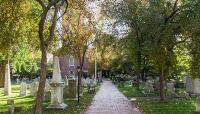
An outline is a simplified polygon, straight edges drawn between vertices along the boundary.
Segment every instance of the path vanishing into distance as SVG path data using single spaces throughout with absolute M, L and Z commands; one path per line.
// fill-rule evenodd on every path
M 141 114 L 139 110 L 123 95 L 111 81 L 104 81 L 100 89 L 96 94 L 92 102 L 91 106 L 88 107 L 85 113 L 86 114 Z

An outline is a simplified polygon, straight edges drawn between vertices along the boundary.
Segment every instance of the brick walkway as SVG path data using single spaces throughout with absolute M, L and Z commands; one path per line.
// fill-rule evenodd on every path
M 89 106 L 85 113 L 86 114 L 141 114 L 138 109 L 134 107 L 122 93 L 118 91 L 118 90 L 111 81 L 104 81 L 100 89 L 95 96 L 91 105 L 92 106 Z

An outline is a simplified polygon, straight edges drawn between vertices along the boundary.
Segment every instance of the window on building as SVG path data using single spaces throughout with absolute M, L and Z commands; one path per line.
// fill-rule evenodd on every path
M 74 66 L 74 58 L 75 57 L 71 56 L 69 58 L 69 66 Z

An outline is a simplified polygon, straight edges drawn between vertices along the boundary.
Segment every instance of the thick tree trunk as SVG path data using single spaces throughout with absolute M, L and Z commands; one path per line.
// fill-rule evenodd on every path
M 163 101 L 165 100 L 165 96 L 164 85 L 164 70 L 163 65 L 160 69 L 160 76 L 159 80 L 160 86 L 160 100 Z
M 0 88 L 3 87 L 4 87 L 5 77 L 5 73 L 6 65 L 8 62 L 8 60 L 2 60 L 0 63 Z
M 40 79 L 39 86 L 37 94 L 35 108 L 35 112 L 33 113 L 37 114 L 41 114 L 42 112 L 42 108 L 41 104 L 42 106 L 42 101 L 44 93 L 45 84 L 46 80 L 46 73 L 47 57 L 47 50 L 45 46 L 44 45 L 41 49 L 42 54 L 41 63 L 40 75 Z

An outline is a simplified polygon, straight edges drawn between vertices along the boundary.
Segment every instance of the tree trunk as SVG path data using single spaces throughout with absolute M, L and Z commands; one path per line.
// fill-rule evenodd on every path
M 163 101 L 165 100 L 165 96 L 164 85 L 164 70 L 163 65 L 160 69 L 160 76 L 159 80 L 160 86 L 160 100 Z
M 0 63 L 0 88 L 3 87 L 4 87 L 5 77 L 5 72 L 7 61 L 8 60 L 2 60 Z
M 47 57 L 47 50 L 45 46 L 44 45 L 41 49 L 42 54 L 41 63 L 40 76 L 40 80 L 37 94 L 35 108 L 35 112 L 33 113 L 38 114 L 42 114 L 42 108 L 41 104 L 42 106 L 42 101 L 44 93 L 45 84 L 46 80 L 46 73 Z

